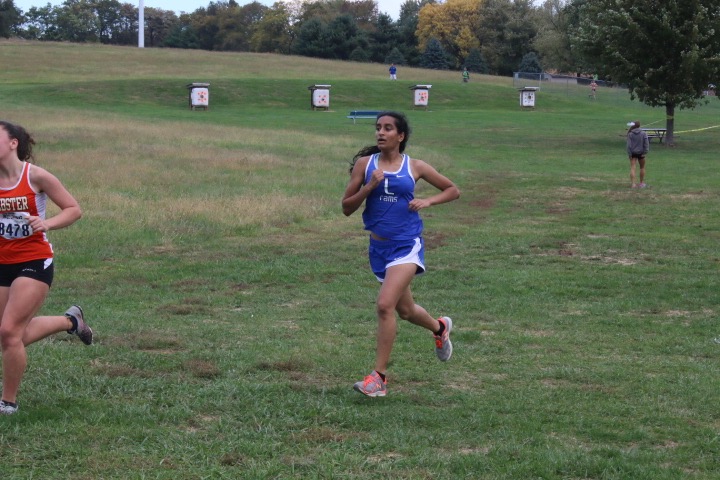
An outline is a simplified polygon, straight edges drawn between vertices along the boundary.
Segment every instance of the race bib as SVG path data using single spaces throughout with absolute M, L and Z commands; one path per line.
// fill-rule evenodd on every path
M 33 231 L 28 222 L 29 213 L 23 212 L 11 212 L 9 213 L 4 213 L 0 215 L 0 236 L 6 239 L 11 240 L 28 237 L 28 236 L 32 235 Z

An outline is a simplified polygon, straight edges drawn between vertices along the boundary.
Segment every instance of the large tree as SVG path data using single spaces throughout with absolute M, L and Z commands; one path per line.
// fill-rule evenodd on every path
M 201 47 L 200 46 L 195 29 L 192 25 L 192 19 L 191 14 L 183 13 L 179 17 L 177 22 L 170 29 L 167 35 L 163 40 L 160 45 L 166 47 L 175 48 L 198 49 Z
M 480 19 L 476 34 L 481 46 L 481 52 L 490 65 L 490 72 L 501 75 L 512 75 L 517 68 L 523 56 L 533 50 L 533 42 L 537 32 L 532 6 L 530 0 L 484 0 L 480 15 Z
M 460 66 L 461 62 L 469 53 L 472 48 L 479 48 L 479 40 L 474 34 L 479 24 L 479 14 L 483 0 L 448 0 L 444 3 L 424 5 L 419 12 L 417 30 L 418 43 L 421 50 L 426 48 L 430 39 L 434 38 L 439 41 L 445 51 L 449 53 L 455 60 L 456 67 Z
M 101 36 L 100 25 L 95 10 L 95 6 L 90 0 L 65 0 L 62 5 L 58 7 L 57 24 L 59 30 L 64 41 L 79 42 L 96 42 L 100 40 Z
M 664 106 L 666 111 L 666 145 L 674 145 L 673 133 L 675 109 L 694 108 L 700 102 L 709 83 L 716 83 L 720 74 L 720 0 L 591 0 L 574 0 L 580 6 L 581 18 L 574 37 L 587 61 L 595 63 L 598 73 L 620 83 L 627 84 L 632 98 L 638 98 L 644 103 L 652 107 Z
M 21 22 L 22 18 L 21 12 L 14 4 L 13 0 L 0 0 L 0 37 L 8 38 L 14 34 L 14 31 Z
M 533 45 L 541 57 L 543 65 L 546 69 L 552 69 L 562 72 L 576 72 L 578 68 L 578 61 L 574 56 L 570 44 L 570 38 L 568 33 L 571 23 L 574 19 L 572 15 L 574 10 L 567 8 L 568 0 L 545 0 L 535 13 L 535 20 L 537 27 L 537 33 Z
M 31 7 L 25 15 L 25 20 L 24 29 L 21 37 L 29 39 L 54 41 L 63 39 L 59 28 L 57 19 L 60 11 L 59 7 L 54 7 L 49 3 L 43 7 Z
M 375 62 L 384 62 L 386 57 L 396 48 L 399 43 L 399 30 L 397 25 L 388 14 L 383 13 L 378 16 L 374 31 L 370 35 L 371 60 Z M 390 62 L 393 63 L 401 63 L 399 62 Z
M 154 47 L 163 45 L 168 38 L 175 32 L 179 32 L 175 28 L 181 28 L 180 22 L 176 14 L 172 11 L 146 7 L 144 10 L 144 17 L 146 46 Z M 129 35 L 137 31 L 138 26 L 136 22 L 134 25 L 128 25 L 127 31 Z M 137 17 L 137 9 L 133 8 L 134 13 Z
M 293 39 L 293 31 L 291 27 L 291 14 L 287 5 L 283 2 L 275 2 L 271 8 L 266 11 L 262 19 L 258 23 L 254 31 L 251 41 L 252 50 L 256 52 L 267 52 L 283 54 L 289 53 Z

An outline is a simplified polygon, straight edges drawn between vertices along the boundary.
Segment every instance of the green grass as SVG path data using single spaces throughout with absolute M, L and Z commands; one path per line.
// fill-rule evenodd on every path
M 652 146 L 648 161 L 648 190 L 630 190 L 623 137 L 628 119 L 655 122 L 665 114 L 610 91 L 592 103 L 582 95 L 540 90 L 534 111 L 522 111 L 512 79 L 478 76 L 462 85 L 459 73 L 402 68 L 397 83 L 386 80 L 386 66 L 276 56 L 3 41 L 2 118 L 25 125 L 36 137 L 38 162 L 60 177 L 84 207 L 84 219 L 70 228 L 50 233 L 57 255 L 56 281 L 42 313 L 58 313 L 80 302 L 97 334 L 97 345 L 87 348 L 64 333 L 32 346 L 20 397 L 21 413 L 0 420 L 0 468 L 3 478 L 152 479 L 243 478 L 713 479 L 720 476 L 718 301 L 720 182 L 717 173 L 718 129 L 693 131 L 718 124 L 719 102 L 676 114 L 677 147 Z M 428 274 L 413 282 L 414 297 L 433 314 L 453 316 L 455 355 L 446 365 L 436 361 L 428 333 L 401 322 L 389 372 L 389 395 L 382 399 L 361 398 L 350 387 L 373 367 L 376 283 L 366 264 L 366 237 L 358 214 L 345 218 L 339 209 L 349 161 L 359 148 L 373 142 L 372 122 L 345 119 L 350 109 L 403 109 L 414 127 L 407 153 L 432 163 L 461 187 L 461 200 L 425 211 Z M 196 81 L 210 82 L 210 110 L 190 111 L 185 84 Z M 331 110 L 310 110 L 308 85 L 331 83 Z M 431 83 L 429 110 L 413 109 L 410 85 Z

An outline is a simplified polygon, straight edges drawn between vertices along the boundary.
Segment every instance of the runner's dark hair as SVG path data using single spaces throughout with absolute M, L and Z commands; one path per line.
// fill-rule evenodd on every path
M 8 134 L 10 138 L 18 140 L 17 155 L 20 160 L 30 162 L 34 159 L 32 151 L 35 142 L 31 135 L 21 126 L 6 121 L 0 120 L 0 127 L 4 129 Z
M 395 121 L 396 127 L 399 133 L 404 133 L 404 138 L 400 145 L 399 151 L 403 154 L 411 133 L 411 128 L 406 116 L 402 113 L 394 111 L 383 111 L 378 114 L 376 118 L 376 124 L 381 117 L 388 116 L 392 117 Z M 349 171 L 351 173 L 358 159 L 380 152 L 380 149 L 375 145 L 369 145 L 358 151 L 352 159 Z

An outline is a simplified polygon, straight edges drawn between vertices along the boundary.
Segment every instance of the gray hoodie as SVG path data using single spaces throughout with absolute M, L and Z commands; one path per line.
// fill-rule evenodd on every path
M 646 132 L 645 132 L 640 128 L 632 128 L 627 135 L 627 151 L 628 155 L 636 154 L 635 155 L 641 154 L 646 155 L 649 151 L 649 139 Z

